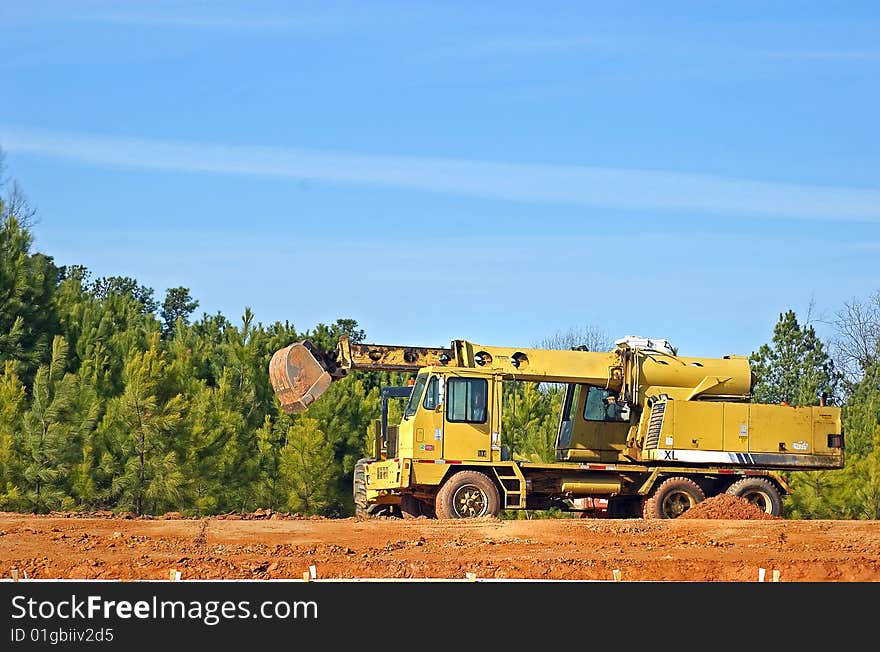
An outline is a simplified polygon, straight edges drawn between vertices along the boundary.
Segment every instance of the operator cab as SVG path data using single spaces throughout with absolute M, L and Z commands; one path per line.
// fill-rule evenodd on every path
M 453 459 L 458 460 L 497 461 L 501 455 L 499 414 L 495 402 L 499 400 L 494 379 L 478 372 L 469 370 L 447 370 L 434 367 L 425 369 L 417 376 L 399 428 L 399 445 L 398 456 L 426 460 Z
M 556 449 L 557 460 L 575 461 L 584 460 L 610 462 L 619 460 L 630 425 L 631 415 L 630 406 L 619 399 L 615 391 L 592 385 L 569 383 L 566 388 L 557 434 Z

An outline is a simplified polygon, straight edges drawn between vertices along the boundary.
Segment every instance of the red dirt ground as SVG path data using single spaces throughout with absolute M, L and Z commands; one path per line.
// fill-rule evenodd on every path
M 127 516 L 58 514 L 45 516 L 0 513 L 0 574 L 8 579 L 14 568 L 22 578 L 119 579 L 168 579 L 171 569 L 181 571 L 181 579 L 249 579 L 300 578 L 314 564 L 319 578 L 465 578 L 468 572 L 480 578 L 582 579 L 611 580 L 616 568 L 622 580 L 758 582 L 759 568 L 765 568 L 767 582 L 776 569 L 782 582 L 880 582 L 880 521 L 795 521 L 769 517 L 740 500 L 708 499 L 676 520 L 660 520 L 584 518 L 503 520 L 492 518 L 458 521 L 379 519 L 319 519 L 260 512 L 252 515 L 186 519 L 173 515 L 152 519 Z

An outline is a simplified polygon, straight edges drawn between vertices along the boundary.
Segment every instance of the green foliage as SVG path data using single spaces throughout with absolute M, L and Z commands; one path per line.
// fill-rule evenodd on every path
M 407 374 L 375 374 L 335 383 L 306 419 L 281 413 L 267 374 L 271 353 L 305 337 L 331 351 L 342 334 L 359 343 L 365 336 L 354 319 L 342 318 L 300 333 L 288 321 L 264 327 L 247 307 L 237 325 L 219 313 L 189 322 L 198 304 L 186 287 L 169 288 L 160 307 L 152 289 L 127 276 L 94 278 L 81 264 L 56 268 L 49 256 L 31 251 L 33 239 L 29 226 L 33 213 L 19 192 L 14 205 L 0 208 L 0 509 L 44 511 L 69 508 L 130 510 L 140 514 L 176 511 L 198 515 L 267 507 L 337 515 L 351 510 L 351 472 L 363 449 L 363 435 L 369 422 L 379 416 L 379 385 L 406 382 Z M 400 409 L 392 405 L 392 420 Z
M 312 418 L 301 418 L 288 429 L 286 445 L 281 449 L 280 466 L 287 486 L 287 504 L 290 510 L 308 514 L 334 514 L 338 503 L 335 487 L 338 481 L 339 468 L 335 463 L 334 451 L 320 427 L 319 421 Z
M 290 427 L 290 419 L 285 415 L 274 420 L 267 415 L 264 419 L 264 423 L 256 432 L 258 455 L 258 476 L 254 488 L 254 497 L 256 504 L 266 508 L 277 510 L 286 504 L 286 478 L 281 468 L 282 451 L 287 443 L 287 434 Z
M 846 467 L 842 470 L 839 494 L 843 505 L 841 512 L 847 518 L 880 519 L 880 362 L 875 361 L 866 368 L 861 381 L 857 383 L 844 408 L 843 415 L 847 460 Z
M 26 509 L 17 481 L 21 476 L 21 461 L 19 453 L 15 448 L 21 444 L 20 436 L 25 405 L 25 389 L 15 370 L 15 363 L 6 360 L 0 382 L 0 509 L 15 511 Z
M 774 329 L 771 343 L 762 345 L 749 359 L 757 379 L 753 391 L 754 401 L 762 403 L 788 403 L 792 405 L 817 405 L 821 393 L 826 393 L 830 400 L 836 398 L 840 377 L 822 342 L 811 325 L 800 325 L 794 312 L 790 310 L 781 315 Z
M 334 459 L 339 468 L 337 479 L 337 496 L 332 509 L 341 512 L 353 512 L 352 487 L 352 476 L 355 463 L 363 456 L 364 446 L 364 434 L 370 426 L 371 422 L 381 414 L 381 400 L 378 387 L 367 391 L 363 379 L 350 376 L 332 384 L 320 399 L 309 407 L 308 417 L 318 422 L 333 452 Z
M 32 381 L 36 368 L 48 359 L 50 342 L 57 329 L 57 321 L 51 300 L 58 277 L 58 270 L 51 258 L 40 253 L 31 253 L 32 235 L 14 214 L 8 213 L 0 201 L 0 365 L 10 360 L 16 364 L 16 370 L 27 384 Z
M 109 400 L 106 413 L 98 429 L 104 450 L 110 455 L 104 462 L 109 484 L 106 488 L 107 496 L 114 504 L 142 515 L 147 507 L 152 511 L 176 508 L 182 498 L 185 481 L 174 445 L 177 430 L 183 418 L 185 401 L 171 380 L 166 354 L 158 349 L 159 339 L 155 336 L 146 352 L 135 351 L 126 363 L 123 375 L 125 389 L 122 394 Z
M 219 313 L 190 320 L 198 305 L 187 287 L 169 288 L 160 306 L 152 289 L 125 275 L 92 279 L 89 270 L 79 264 L 58 268 L 47 254 L 33 251 L 32 210 L 18 191 L 13 202 L 0 205 L 0 509 L 43 512 L 59 509 L 113 509 L 156 514 L 171 510 L 196 515 L 267 508 L 328 515 L 352 514 L 352 471 L 373 435 L 372 422 L 380 417 L 380 387 L 407 384 L 413 373 L 364 373 L 335 382 L 306 414 L 283 414 L 269 384 L 268 365 L 273 352 L 295 341 L 310 339 L 320 348 L 332 351 L 341 335 L 356 343 L 365 341 L 365 333 L 350 316 L 299 331 L 290 321 L 262 325 L 248 307 L 234 323 Z M 845 348 L 860 370 L 850 378 L 844 411 L 848 463 L 842 471 L 789 474 L 795 493 L 786 500 L 788 515 L 805 518 L 880 518 L 880 364 L 874 351 L 880 324 L 856 302 L 840 315 L 840 329 L 848 338 Z M 771 339 L 750 357 L 757 375 L 754 400 L 814 405 L 822 391 L 842 403 L 840 376 L 812 326 L 799 324 L 793 311 L 782 313 Z M 504 442 L 519 459 L 552 462 L 562 389 L 554 384 L 504 383 L 502 427 Z M 559 333 L 542 345 L 565 349 L 582 345 L 598 351 L 610 348 L 605 334 L 592 327 Z M 550 509 L 543 512 L 504 512 L 508 518 L 564 517 L 568 514 Z M 399 423 L 405 400 L 389 402 L 389 423 Z
M 154 297 L 154 289 L 140 285 L 136 280 L 129 277 L 111 276 L 98 278 L 92 283 L 90 290 L 98 299 L 105 300 L 112 297 L 122 297 L 131 299 L 137 303 L 142 313 L 155 313 L 159 306 Z
M 854 388 L 847 401 L 843 413 L 847 455 L 856 458 L 865 457 L 875 450 L 877 439 L 880 434 L 880 362 L 874 362 L 865 370 L 863 378 Z
M 178 327 L 179 320 L 182 324 L 188 324 L 190 316 L 198 306 L 199 302 L 191 298 L 189 289 L 184 287 L 177 287 L 168 289 L 161 308 L 162 328 L 163 337 L 168 338 L 173 337 L 175 329 Z
M 21 430 L 13 434 L 13 448 L 18 459 L 20 472 L 17 484 L 29 509 L 40 513 L 73 505 L 70 479 L 72 466 L 94 428 L 99 408 L 89 387 L 83 385 L 81 377 L 66 371 L 68 346 L 62 336 L 55 336 L 50 363 L 39 367 L 33 385 L 31 406 L 22 416 Z
M 842 471 L 819 471 L 815 472 L 795 472 L 789 474 L 789 479 L 793 492 L 785 498 L 785 513 L 789 518 L 802 519 L 819 519 L 850 518 L 845 502 L 840 490 L 845 481 L 845 476 Z
M 562 387 L 555 385 L 544 385 L 531 382 L 508 381 L 503 385 L 502 430 L 505 442 L 517 457 L 537 462 L 552 462 L 555 458 L 555 443 L 558 418 L 564 391 Z
M 846 466 L 840 470 L 813 472 L 794 472 L 787 474 L 793 491 L 785 500 L 786 515 L 793 518 L 834 519 L 876 519 L 880 514 L 880 385 L 880 363 L 876 362 L 867 365 L 860 381 L 854 385 L 842 409 L 846 448 Z M 838 397 L 840 375 L 812 327 L 801 327 L 792 311 L 782 314 L 774 330 L 772 343 L 761 347 L 750 359 L 758 380 L 754 390 L 754 400 L 762 402 L 787 402 L 791 404 L 814 405 L 823 391 L 830 397 Z
M 353 343 L 359 343 L 364 341 L 365 335 L 364 331 L 358 328 L 358 324 L 355 320 L 348 318 L 343 318 L 336 321 L 333 325 L 327 326 L 321 323 L 311 332 L 304 336 L 321 349 L 329 351 L 334 350 L 339 339 L 344 335 Z

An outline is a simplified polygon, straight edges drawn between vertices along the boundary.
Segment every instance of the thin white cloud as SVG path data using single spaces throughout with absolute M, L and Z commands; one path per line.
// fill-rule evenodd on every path
M 151 0 L 147 2 L 119 2 L 115 0 L 79 0 L 75 3 L 64 0 L 31 0 L 18 6 L 0 6 L 0 24 L 64 22 L 189 30 L 253 31 L 282 30 L 335 31 L 357 25 L 367 26 L 388 22 L 402 22 L 428 13 L 425 9 L 406 5 L 382 5 L 346 2 L 323 2 L 311 4 L 294 4 L 282 2 L 248 2 L 209 0 Z
M 758 50 L 744 51 L 749 56 L 798 61 L 880 61 L 880 50 L 876 49 L 779 49 Z
M 744 59 L 752 61 L 772 60 L 778 62 L 803 63 L 824 61 L 828 62 L 869 63 L 880 60 L 880 50 L 875 47 L 849 48 L 822 47 L 818 44 L 809 47 L 761 46 L 744 47 L 692 38 L 664 38 L 640 32 L 617 33 L 613 38 L 596 30 L 590 34 L 555 34 L 546 36 L 508 35 L 487 36 L 478 40 L 462 40 L 427 51 L 427 55 L 440 59 L 498 58 L 549 56 L 587 56 L 598 59 L 640 59 L 649 58 L 651 62 L 697 58 L 704 64 L 729 66 Z
M 543 203 L 723 216 L 873 222 L 880 222 L 880 190 L 767 182 L 752 179 L 651 170 L 495 162 L 473 160 L 371 155 L 339 151 L 211 144 L 125 138 L 48 131 L 0 125 L 0 147 L 12 152 L 57 158 L 108 167 L 296 179 L 329 184 L 391 188 L 462 195 L 516 202 Z
M 78 21 L 154 27 L 166 27 L 249 30 L 282 29 L 308 26 L 314 22 L 306 19 L 284 15 L 255 16 L 244 13 L 240 14 L 228 13 L 224 15 L 215 15 L 192 12 L 168 14 L 145 11 L 119 11 L 78 17 Z

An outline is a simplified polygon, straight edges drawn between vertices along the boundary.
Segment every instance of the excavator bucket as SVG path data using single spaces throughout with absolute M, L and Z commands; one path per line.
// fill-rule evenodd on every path
M 333 379 L 321 361 L 322 355 L 308 342 L 298 342 L 274 352 L 269 367 L 270 379 L 274 390 L 280 401 L 282 409 L 288 413 L 295 413 L 304 410 L 327 390 Z

